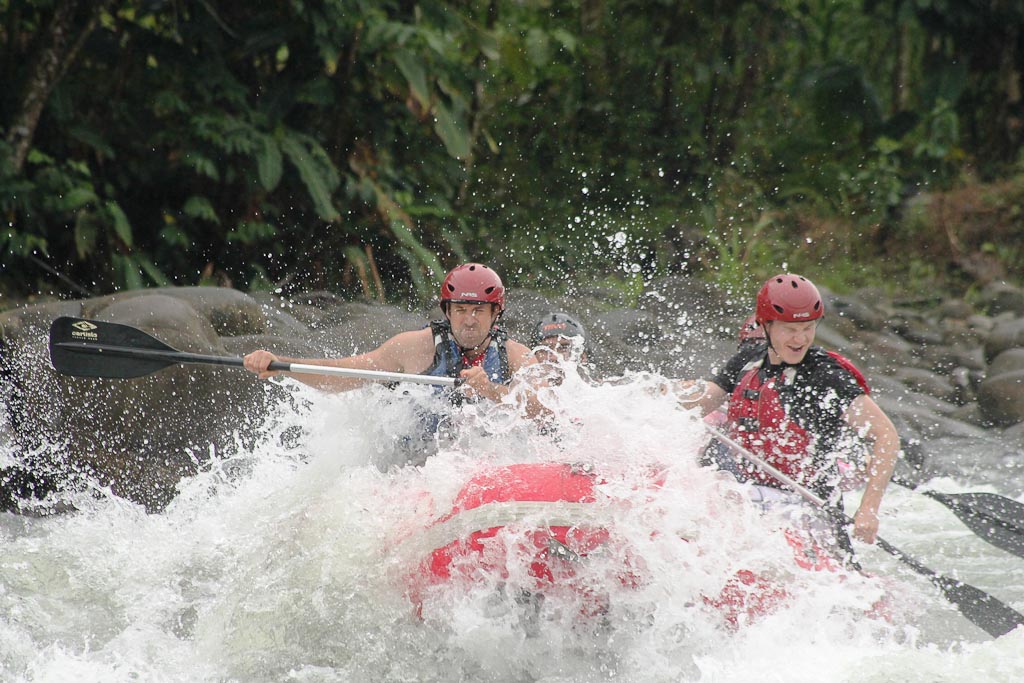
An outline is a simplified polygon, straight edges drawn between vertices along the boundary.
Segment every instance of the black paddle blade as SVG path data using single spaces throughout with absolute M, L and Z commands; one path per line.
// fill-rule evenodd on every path
M 956 606 L 963 616 L 993 637 L 999 637 L 1008 633 L 1020 626 L 1024 625 L 1024 615 L 994 597 L 975 587 L 937 573 L 878 536 L 875 543 L 879 548 L 894 556 L 916 572 L 926 577 L 941 590 L 946 599 Z
M 148 334 L 127 325 L 68 317 L 60 317 L 53 321 L 50 329 L 49 348 L 51 363 L 55 370 L 63 374 L 79 377 L 129 378 L 144 376 L 177 363 L 176 359 L 160 356 L 164 354 L 179 354 L 176 350 Z
M 932 579 L 933 583 L 938 586 L 948 600 L 955 605 L 966 618 L 993 637 L 1000 637 L 1024 625 L 1024 616 L 996 598 L 972 586 L 941 575 L 935 575 Z
M 996 494 L 986 493 L 944 494 L 925 490 L 923 493 L 950 508 L 967 527 L 984 540 L 997 547 L 1020 557 L 1024 557 L 1024 508 L 1024 504 Z

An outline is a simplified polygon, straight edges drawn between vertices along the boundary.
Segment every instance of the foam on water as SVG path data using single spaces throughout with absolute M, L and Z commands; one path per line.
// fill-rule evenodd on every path
M 209 467 L 180 485 L 180 494 L 166 511 L 157 515 L 98 490 L 74 500 L 80 512 L 43 519 L 0 519 L 0 679 L 7 681 L 475 681 L 955 681 L 971 670 L 971 680 L 1024 681 L 1024 632 L 990 641 L 921 580 L 879 550 L 863 549 L 863 561 L 872 576 L 796 571 L 777 518 L 758 514 L 741 488 L 694 464 L 705 437 L 700 423 L 657 391 L 658 377 L 635 375 L 613 385 L 591 386 L 570 373 L 563 385 L 545 391 L 544 401 L 557 410 L 557 428 L 543 433 L 519 418 L 513 406 L 469 405 L 459 409 L 460 427 L 421 467 L 378 468 L 423 445 L 407 438 L 432 399 L 428 390 L 373 388 L 332 397 L 294 386 L 296 400 L 270 417 L 260 435 L 214 453 Z M 601 518 L 614 533 L 606 548 L 581 561 L 573 587 L 547 594 L 539 610 L 512 587 L 531 579 L 514 566 L 507 577 L 486 576 L 432 587 L 424 594 L 422 618 L 408 595 L 425 553 L 430 524 L 449 511 L 463 483 L 486 468 L 525 462 L 583 462 L 600 475 Z M 1016 606 L 1024 608 L 1024 561 L 984 545 L 937 503 L 895 487 L 888 493 L 881 530 L 888 539 L 938 571 L 962 578 Z M 733 630 L 701 597 L 716 594 L 735 569 L 753 568 L 784 582 L 791 596 L 780 609 Z M 865 616 L 885 594 L 895 617 L 890 621 Z M 532 527 L 530 516 L 508 529 L 511 539 Z M 587 611 L 595 594 L 603 607 L 596 618 Z M 624 561 L 638 580 L 623 581 Z M 936 485 L 955 491 L 958 483 L 944 480 Z

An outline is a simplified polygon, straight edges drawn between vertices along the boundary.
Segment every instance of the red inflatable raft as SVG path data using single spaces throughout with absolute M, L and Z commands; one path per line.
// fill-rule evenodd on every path
M 457 583 L 508 582 L 524 593 L 545 594 L 569 589 L 584 595 L 581 611 L 591 615 L 604 611 L 606 597 L 587 582 L 578 582 L 588 556 L 598 551 L 615 557 L 617 566 L 609 580 L 624 586 L 636 586 L 645 580 L 644 564 L 608 526 L 612 509 L 617 503 L 600 490 L 606 481 L 587 466 L 563 463 L 505 465 L 478 473 L 458 492 L 450 511 L 425 530 L 421 539 L 431 549 L 410 583 L 410 597 L 422 617 L 423 595 L 433 587 Z M 734 627 L 772 611 L 789 597 L 785 585 L 746 568 L 728 578 L 719 594 L 702 596 L 703 603 L 721 612 L 726 624 Z M 810 547 L 801 533 L 785 533 L 794 554 L 795 567 L 810 571 L 842 572 L 838 563 L 816 547 Z M 633 491 L 662 486 L 663 480 L 655 473 Z

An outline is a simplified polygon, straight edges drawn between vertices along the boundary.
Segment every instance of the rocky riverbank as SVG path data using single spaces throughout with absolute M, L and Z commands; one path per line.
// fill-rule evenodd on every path
M 201 467 L 213 447 L 244 437 L 287 392 L 238 369 L 203 366 L 175 366 L 142 378 L 127 380 L 84 379 L 61 376 L 50 367 L 46 348 L 51 321 L 63 315 L 127 324 L 143 330 L 179 350 L 214 355 L 238 356 L 260 347 L 299 357 L 342 356 L 371 349 L 399 331 L 421 327 L 440 313 L 435 307 L 411 310 L 367 302 L 352 302 L 328 292 L 309 293 L 286 299 L 223 288 L 193 287 L 133 291 L 99 298 L 29 304 L 0 314 L 0 393 L 4 401 L 3 440 L 8 454 L 0 481 L 0 501 L 6 510 L 24 510 L 23 502 L 82 477 L 109 487 L 116 493 L 157 511 L 173 499 L 176 483 Z M 818 343 L 850 356 L 866 374 L 879 403 L 894 420 L 909 449 L 904 466 L 969 477 L 975 467 L 1008 474 L 997 483 L 1008 496 L 1024 492 L 1024 291 L 1005 284 L 989 285 L 974 305 L 961 301 L 899 303 L 867 290 L 851 296 L 827 295 L 827 317 L 819 328 Z M 619 292 L 596 290 L 571 298 L 551 298 L 529 290 L 511 291 L 504 323 L 513 337 L 527 341 L 534 321 L 545 312 L 564 309 L 578 317 L 590 331 L 592 355 L 598 375 L 613 376 L 632 371 L 653 371 L 672 377 L 704 376 L 735 349 L 735 332 L 750 309 L 699 281 L 676 276 L 652 282 L 634 307 Z

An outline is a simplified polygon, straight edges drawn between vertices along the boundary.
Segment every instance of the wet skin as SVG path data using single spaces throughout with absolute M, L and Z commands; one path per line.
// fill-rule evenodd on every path
M 458 345 L 464 349 L 471 350 L 479 350 L 487 341 L 492 327 L 497 317 L 493 304 L 471 304 L 451 303 L 447 311 L 453 336 Z

